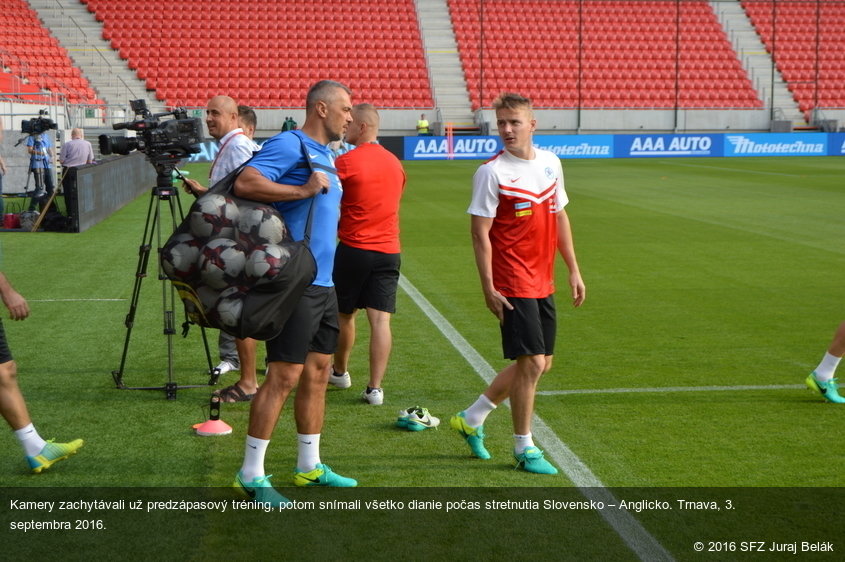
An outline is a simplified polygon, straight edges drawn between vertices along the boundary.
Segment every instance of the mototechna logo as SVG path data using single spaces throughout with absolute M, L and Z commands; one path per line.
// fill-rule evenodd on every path
M 556 135 L 535 135 L 532 140 L 535 147 L 549 151 L 561 158 L 613 158 L 614 136 L 609 134 L 597 135 L 568 135 L 558 134 Z
M 781 135 L 774 135 L 768 138 L 757 135 L 725 135 L 730 144 L 731 150 L 726 150 L 726 156 L 743 155 L 826 155 L 826 144 L 822 138 L 822 142 L 818 142 L 818 137 L 809 139 L 805 136 L 797 138 Z

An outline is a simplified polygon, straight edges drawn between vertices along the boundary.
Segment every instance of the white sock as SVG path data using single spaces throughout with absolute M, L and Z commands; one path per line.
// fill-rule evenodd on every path
M 497 406 L 484 395 L 482 394 L 471 406 L 464 411 L 464 416 L 468 425 L 472 427 L 478 427 L 484 424 L 486 418 Z
M 264 458 L 270 441 L 257 438 L 247 435 L 246 440 L 244 460 L 241 470 L 242 476 L 245 482 L 250 483 L 254 478 L 264 476 Z
M 836 369 L 841 360 L 841 357 L 837 357 L 826 352 L 821 362 L 815 370 L 816 379 L 820 382 L 826 382 L 834 377 Z
M 31 422 L 30 424 L 14 432 L 24 449 L 26 456 L 35 456 L 39 454 L 46 444 L 46 443 L 40 436 Z
M 297 470 L 301 472 L 309 472 L 315 469 L 320 462 L 320 456 L 319 452 L 320 442 L 320 434 L 297 434 L 298 450 Z
M 533 441 L 532 434 L 528 433 L 529 434 L 523 435 L 514 434 L 514 450 L 516 454 L 522 454 L 526 448 L 533 447 L 535 446 Z

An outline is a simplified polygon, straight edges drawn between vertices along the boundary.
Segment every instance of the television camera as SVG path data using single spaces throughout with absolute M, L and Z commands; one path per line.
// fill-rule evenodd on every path
M 52 120 L 47 117 L 47 110 L 39 110 L 39 116 L 26 120 L 22 120 L 21 133 L 33 136 L 38 135 L 50 129 L 57 130 L 57 124 Z
M 183 158 L 200 150 L 198 145 L 203 142 L 201 120 L 197 118 L 188 118 L 185 108 L 177 108 L 171 112 L 152 114 L 148 109 L 143 99 L 130 101 L 130 106 L 138 118 L 134 121 L 114 124 L 112 128 L 116 130 L 125 129 L 139 133 L 134 137 L 99 135 L 99 147 L 102 155 L 118 154 L 126 155 L 135 150 L 143 152 L 160 173 L 164 167 L 171 169 Z M 174 118 L 161 122 L 161 118 L 170 116 Z

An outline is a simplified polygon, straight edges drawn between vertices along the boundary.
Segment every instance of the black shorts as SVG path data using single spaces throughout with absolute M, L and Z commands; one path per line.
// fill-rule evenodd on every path
M 333 275 L 337 295 L 339 312 L 351 315 L 356 309 L 369 308 L 394 314 L 401 259 L 400 253 L 390 254 L 356 248 L 339 243 L 336 251 Z
M 2 320 L 0 320 L 0 364 L 6 363 L 13 360 L 12 355 L 7 343 L 3 326 Z
M 513 310 L 504 309 L 504 319 L 501 327 L 503 354 L 506 359 L 514 360 L 518 357 L 524 355 L 554 355 L 556 328 L 556 312 L 553 295 L 540 299 L 507 297 L 508 302 L 513 306 Z
M 336 349 L 339 330 L 336 294 L 333 287 L 325 287 L 312 285 L 308 287 L 279 335 L 266 342 L 267 360 L 304 364 L 308 353 L 313 352 L 331 355 Z

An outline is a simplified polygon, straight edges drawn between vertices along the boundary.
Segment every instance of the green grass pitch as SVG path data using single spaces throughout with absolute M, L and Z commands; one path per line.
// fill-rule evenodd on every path
M 554 368 L 541 382 L 535 413 L 605 487 L 650 490 L 657 496 L 669 489 L 844 487 L 840 428 L 845 409 L 825 403 L 804 388 L 803 379 L 819 361 L 845 311 L 845 249 L 843 158 L 792 158 L 569 160 L 563 161 L 576 247 L 587 290 L 586 304 L 576 311 L 568 303 L 564 264 L 559 259 L 557 296 L 559 329 Z M 6 488 L 227 487 L 241 464 L 249 405 L 223 405 L 222 418 L 234 428 L 231 436 L 203 439 L 192 434 L 191 425 L 207 419 L 208 387 L 178 390 L 176 401 L 164 400 L 164 392 L 117 390 L 110 374 L 119 365 L 132 286 L 149 197 L 145 195 L 97 226 L 82 234 L 2 234 L 0 267 L 29 302 L 33 313 L 26 322 L 4 322 L 32 418 L 44 438 L 87 440 L 81 453 L 38 476 L 29 475 L 12 432 L 0 432 L 0 484 Z M 437 489 L 521 490 L 525 495 L 572 494 L 571 476 L 539 477 L 512 470 L 510 412 L 502 405 L 486 424 L 491 461 L 470 460 L 465 444 L 448 428 L 448 417 L 474 400 L 485 386 L 476 371 L 407 294 L 401 290 L 393 323 L 394 347 L 385 383 L 386 405 L 369 408 L 358 398 L 366 382 L 366 319 L 359 316 L 359 341 L 352 363 L 353 389 L 329 391 L 321 456 L 336 470 L 373 489 L 413 488 L 437 496 Z M 404 162 L 409 178 L 401 210 L 404 277 L 495 371 L 503 367 L 497 324 L 483 304 L 471 248 L 467 208 L 476 161 Z M 560 540 L 546 536 L 537 546 L 551 552 L 565 544 L 570 557 L 636 558 L 623 539 L 594 513 L 524 512 L 510 546 L 544 525 L 562 529 Z M 167 352 L 162 331 L 161 282 L 145 279 L 124 377 L 129 386 L 161 385 L 167 378 Z M 300 501 L 313 491 L 294 489 L 287 479 L 297 456 L 291 411 L 285 409 L 265 461 L 282 492 Z M 199 332 L 195 327 L 186 339 L 174 338 L 174 380 L 180 384 L 203 384 L 208 380 Z M 691 559 L 693 532 L 675 528 L 657 512 L 633 514 L 675 558 Z M 210 553 L 238 553 L 223 521 L 193 522 L 182 531 L 197 540 L 196 559 Z M 419 403 L 443 421 L 440 430 L 409 433 L 392 427 L 398 409 Z M 435 540 L 403 537 L 404 546 L 446 557 L 463 536 L 444 526 Z M 393 521 L 380 512 L 349 524 L 358 537 Z M 301 538 L 287 546 L 309 545 L 319 557 L 340 550 Z M 349 559 L 369 555 L 352 537 L 342 545 Z M 514 511 L 490 515 L 492 525 L 513 525 Z M 206 165 L 188 166 L 194 177 L 205 177 Z M 345 497 L 343 492 L 315 491 L 313 497 Z M 712 528 L 729 529 L 733 521 L 721 517 Z M 261 526 L 260 513 L 242 520 Z M 216 334 L 209 332 L 209 343 L 216 352 Z M 785 500 L 792 509 L 802 500 Z

